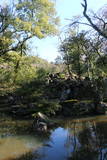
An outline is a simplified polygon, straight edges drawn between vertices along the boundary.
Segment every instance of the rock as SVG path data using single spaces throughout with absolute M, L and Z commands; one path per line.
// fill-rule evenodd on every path
M 100 114 L 105 114 L 107 109 L 107 104 L 103 102 L 100 102 L 97 107 L 97 112 Z
M 47 131 L 48 128 L 47 123 L 40 121 L 42 122 L 33 122 L 33 129 L 39 132 L 47 132 Z
M 48 117 L 42 113 L 40 112 L 39 111 L 35 117 L 34 121 L 33 122 L 33 128 L 34 130 L 44 132 L 45 131 L 46 133 L 48 126 Z
M 39 122 L 36 127 L 36 130 L 42 132 L 46 132 L 47 130 L 47 124 L 43 122 Z
M 63 101 L 67 99 L 68 97 L 69 92 L 70 94 L 70 89 L 64 89 L 61 94 L 60 101 Z
M 49 118 L 47 116 L 40 112 L 37 113 L 37 114 L 39 118 L 44 119 L 42 120 L 47 120 Z
M 8 96 L 8 103 L 13 104 L 15 100 L 13 96 Z
M 58 124 L 54 122 L 47 117 L 47 116 L 40 112 L 38 112 L 36 117 L 35 118 L 33 122 L 33 129 L 40 132 L 46 132 L 50 130 L 51 128 L 56 126 Z
M 107 103 L 101 102 L 101 107 L 107 109 Z
M 102 102 L 97 104 L 96 104 L 90 100 L 91 101 L 81 100 L 83 101 L 78 101 L 76 102 L 75 100 L 75 103 L 72 103 L 72 101 L 70 102 L 69 100 L 67 103 L 63 103 L 62 106 L 62 112 L 64 116 L 79 116 L 83 115 L 98 114 L 105 114 L 105 112 L 107 109 L 107 104 Z

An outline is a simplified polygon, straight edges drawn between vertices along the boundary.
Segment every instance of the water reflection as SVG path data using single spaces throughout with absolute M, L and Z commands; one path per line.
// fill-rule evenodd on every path
M 73 136 L 76 137 L 78 140 L 78 144 L 77 142 L 74 146 L 74 150 L 71 155 L 69 159 L 84 160 L 84 159 L 101 160 L 107 160 L 107 129 L 106 122 L 101 123 L 96 123 L 96 121 L 88 121 L 81 124 L 82 128 L 83 129 Z M 76 125 L 78 126 L 78 122 Z M 75 128 L 74 129 L 75 131 Z
M 33 152 L 34 151 L 41 146 L 42 146 L 43 142 L 47 140 L 49 136 L 48 134 L 42 135 L 37 135 L 36 131 L 33 131 L 31 128 L 32 121 L 22 120 L 14 120 L 10 118 L 6 117 L 1 117 L 0 120 L 0 160 L 31 160 L 31 158 L 28 157 L 31 156 Z
M 107 116 L 99 116 L 95 117 L 81 119 L 69 120 L 63 120 L 59 126 L 58 128 L 54 129 L 50 132 L 50 135 L 46 136 L 43 134 L 36 135 L 36 133 L 31 135 L 32 134 L 26 135 L 15 135 L 1 136 L 0 139 L 0 160 L 91 160 L 107 160 Z
M 107 117 L 99 117 L 94 118 L 84 119 L 79 120 L 67 121 L 63 123 L 63 128 L 60 127 L 55 130 L 51 135 L 51 141 L 46 142 L 50 145 L 47 148 L 47 146 L 42 147 L 38 152 L 41 156 L 38 160 L 86 160 L 84 159 L 91 160 L 107 160 L 107 124 L 106 119 Z

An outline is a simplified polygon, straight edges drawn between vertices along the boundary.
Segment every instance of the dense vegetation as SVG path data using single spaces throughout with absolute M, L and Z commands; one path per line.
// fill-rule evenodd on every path
M 66 29 L 66 34 L 64 31 L 60 36 L 59 48 L 60 56 L 57 57 L 54 62 L 49 63 L 49 62 L 37 56 L 32 56 L 32 41 L 36 42 L 37 39 L 42 39 L 49 36 L 59 35 L 58 27 L 59 19 L 57 16 L 55 8 L 54 0 L 11 0 L 11 2 L 4 6 L 0 1 L 0 118 L 0 137 L 1 153 L 9 154 L 9 159 L 14 160 L 25 160 L 38 159 L 39 155 L 33 148 L 30 150 L 30 146 L 32 147 L 33 135 L 34 139 L 38 137 L 44 143 L 45 151 L 42 152 L 44 157 L 46 151 L 53 156 L 54 152 L 54 143 L 55 145 L 55 155 L 56 153 L 56 149 L 61 151 L 59 155 L 66 151 L 70 158 L 68 158 L 64 154 L 64 158 L 71 159 L 87 159 L 95 157 L 106 159 L 107 155 L 106 150 L 106 128 L 104 129 L 106 125 L 106 116 L 100 123 L 99 117 L 94 119 L 80 120 L 66 121 L 65 117 L 82 117 L 99 114 L 105 114 L 107 111 L 107 6 L 102 7 L 97 13 L 91 12 L 88 11 L 88 7 L 87 0 L 82 0 L 83 15 L 73 17 L 70 21 L 70 25 Z M 16 152 L 11 149 L 15 148 L 17 149 L 14 143 L 15 138 L 18 140 L 22 141 L 24 135 L 26 144 L 29 149 L 29 152 L 25 150 L 25 152 L 19 156 L 15 157 Z M 12 150 L 13 153 L 15 158 L 10 158 L 10 151 Z M 59 125 L 59 119 L 63 119 L 63 123 Z M 21 148 L 22 143 L 18 143 L 18 147 Z M 59 126 L 60 126 L 59 130 L 53 130 Z M 32 140 L 28 144 L 27 139 Z M 97 118 L 99 125 L 95 122 Z M 4 150 L 2 150 L 2 145 L 4 145 Z M 10 150 L 6 149 L 9 145 Z M 53 138 L 55 135 L 55 144 Z M 36 145 L 36 141 L 34 140 L 34 145 Z M 52 153 L 48 151 L 51 149 Z M 65 139 L 67 133 L 67 139 Z M 11 143 L 7 143 L 8 140 Z M 63 144 L 63 150 L 61 147 Z M 71 149 L 72 153 L 69 152 Z M 104 153 L 105 158 L 103 156 Z
M 102 78 L 106 79 L 107 73 L 107 50 L 106 46 L 107 40 L 106 34 L 107 28 L 106 6 L 100 10 L 97 14 L 91 14 L 91 17 L 87 12 L 87 2 L 88 1 L 84 0 L 83 9 L 83 15 L 88 21 L 87 23 L 81 16 L 73 18 L 67 32 L 63 33 L 64 37 L 59 45 L 59 49 L 61 56 L 57 57 L 54 63 L 49 63 L 45 60 L 42 59 L 37 56 L 30 56 L 31 48 L 30 40 L 35 39 L 35 44 L 37 38 L 41 39 L 51 35 L 56 35 L 58 32 L 58 25 L 59 19 L 56 14 L 55 8 L 53 2 L 48 0 L 21 0 L 16 2 L 12 1 L 11 5 L 4 6 L 0 5 L 0 87 L 1 105 L 4 100 L 10 104 L 4 105 L 5 107 L 4 111 L 10 111 L 12 107 L 16 109 L 11 111 L 14 113 L 18 112 L 16 108 L 18 107 L 22 107 L 21 112 L 26 115 L 25 111 L 27 106 L 27 115 L 32 115 L 40 111 L 47 114 L 53 113 L 60 108 L 59 101 L 65 88 L 69 89 L 69 84 L 67 80 L 68 77 L 75 81 L 74 85 L 76 86 L 79 82 L 77 79 L 84 80 L 86 77 L 89 78 L 92 83 L 93 88 L 97 88 L 98 92 L 102 91 L 104 87 L 97 87 L 97 80 L 102 77 Z M 81 24 L 90 26 L 92 30 L 85 29 L 87 30 L 81 30 Z M 77 97 L 68 96 L 71 98 L 79 99 L 80 92 L 78 92 Z M 55 78 L 54 74 L 60 72 Z M 95 94 L 94 92 L 89 91 L 91 96 L 91 93 Z M 81 93 L 84 89 L 80 89 Z M 1 107 L 1 111 L 3 110 Z
M 23 106 L 28 106 L 28 100 L 29 104 L 35 102 L 35 105 L 42 105 L 42 103 L 45 99 L 44 95 L 47 75 L 47 73 L 52 72 L 56 72 L 56 67 L 54 64 L 50 64 L 46 61 L 38 57 L 30 56 L 31 48 L 31 44 L 30 40 L 35 39 L 35 44 L 37 39 L 37 38 L 41 39 L 46 37 L 50 35 L 51 36 L 57 34 L 58 30 L 58 23 L 59 19 L 56 15 L 55 7 L 53 2 L 48 0 L 21 0 L 14 3 L 14 0 L 10 2 L 12 3 L 4 6 L 1 3 L 0 10 L 0 95 L 1 105 L 4 103 L 3 109 L 2 106 L 0 110 L 8 111 L 8 114 L 11 107 L 12 109 L 12 105 L 19 105 L 19 107 Z M 11 100 L 12 97 L 14 102 L 9 102 L 9 95 Z M 22 100 L 23 98 L 23 104 Z M 48 102 L 43 102 L 46 103 Z

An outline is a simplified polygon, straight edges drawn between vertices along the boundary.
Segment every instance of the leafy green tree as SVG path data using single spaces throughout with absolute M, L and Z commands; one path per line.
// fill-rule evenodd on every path
M 54 6 L 54 3 L 48 0 L 19 0 L 19 1 L 14 4 L 14 5 L 10 7 L 8 6 L 4 7 L 0 6 L 0 43 L 1 41 L 0 48 L 0 55 L 2 55 L 12 50 L 18 51 L 16 50 L 22 50 L 27 40 L 28 40 L 33 37 L 36 37 L 40 39 L 46 37 L 46 36 L 56 34 L 57 30 L 58 18 L 57 18 Z
M 37 80 L 42 81 L 46 80 L 47 73 L 52 72 L 53 65 L 47 62 L 47 61 L 40 58 L 39 57 L 31 56 L 24 55 L 22 56 L 16 52 L 11 51 L 11 52 L 8 53 L 4 59 L 4 56 L 0 57 L 0 83 L 4 83 L 11 84 L 15 81 L 15 84 L 21 84 L 29 82 L 33 80 Z M 18 69 L 16 74 L 16 65 L 19 60 L 20 64 Z
M 57 33 L 58 29 L 57 30 L 59 18 L 56 16 L 56 12 L 54 7 L 54 3 L 48 0 L 20 0 L 16 2 L 12 1 L 11 6 L 0 6 L 0 56 L 7 60 L 11 59 L 14 67 L 13 73 L 14 71 L 14 82 L 16 81 L 20 67 L 21 62 L 21 58 L 27 53 L 27 48 L 31 45 L 25 42 L 34 37 L 39 38 L 39 39 L 44 38 L 50 35 L 54 35 Z M 8 53 L 12 51 L 16 54 L 21 54 L 20 55 L 20 58 L 15 58 L 17 57 L 15 54 L 15 57 L 14 62 L 12 58 Z
M 60 50 L 63 54 L 63 60 L 67 67 L 68 72 L 71 76 L 73 72 L 74 73 L 78 75 L 80 77 L 84 72 L 84 70 L 86 66 L 84 63 L 85 60 L 87 60 L 87 64 L 88 66 L 88 62 L 89 58 L 86 52 L 86 47 L 88 46 L 85 46 L 88 42 L 85 37 L 85 34 L 83 33 L 82 33 L 75 35 L 71 35 L 66 38 L 63 42 L 60 47 Z
M 103 54 L 103 55 L 99 57 L 96 61 L 96 65 L 97 69 L 100 73 L 101 74 L 105 76 L 107 75 L 107 55 L 105 54 Z M 104 66 L 104 64 L 105 64 L 105 65 Z
M 105 63 L 102 57 L 103 52 L 101 52 L 102 48 L 102 45 L 100 41 L 97 37 L 94 38 L 90 37 L 90 35 L 85 32 L 82 31 L 82 32 L 75 34 L 74 33 L 76 32 L 70 32 L 74 34 L 69 34 L 69 35 L 62 43 L 60 47 L 60 51 L 62 52 L 63 60 L 67 67 L 68 72 L 71 76 L 73 72 L 74 73 L 80 77 L 81 76 L 87 76 L 91 78 L 93 78 L 96 76 L 98 76 L 97 72 L 99 73 L 98 69 L 99 71 L 98 65 L 96 65 L 96 62 L 99 58 L 100 60 L 103 65 L 103 69 Z

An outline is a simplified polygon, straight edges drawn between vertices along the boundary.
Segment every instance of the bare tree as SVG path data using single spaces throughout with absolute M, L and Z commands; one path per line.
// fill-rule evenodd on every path
M 83 4 L 82 2 L 83 9 L 84 7 L 83 14 L 84 16 L 88 21 L 91 27 L 96 30 L 99 34 L 100 35 L 105 38 L 107 39 L 107 24 L 106 20 L 107 22 L 107 16 L 105 19 L 101 18 L 95 14 L 94 15 L 94 19 L 95 17 L 98 21 L 99 19 L 100 24 L 102 24 L 102 27 L 100 27 L 96 24 L 94 23 L 92 19 L 87 13 L 87 0 L 83 0 L 84 2 Z

